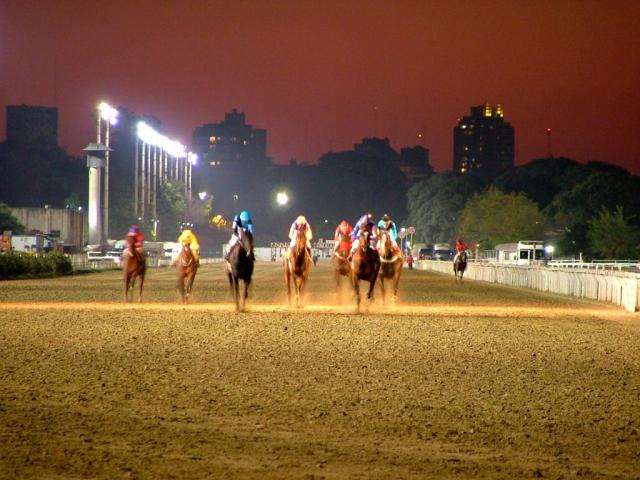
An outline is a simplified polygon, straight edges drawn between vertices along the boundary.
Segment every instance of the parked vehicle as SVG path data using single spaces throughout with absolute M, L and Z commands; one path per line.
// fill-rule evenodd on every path
M 420 249 L 418 253 L 418 260 L 429 260 L 433 259 L 434 250 L 433 245 L 427 245 L 427 246 Z

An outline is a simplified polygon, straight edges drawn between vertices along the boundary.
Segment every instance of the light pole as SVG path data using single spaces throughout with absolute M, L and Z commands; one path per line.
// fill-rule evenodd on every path
M 119 113 L 117 110 L 105 102 L 101 102 L 97 107 L 97 143 L 101 144 L 101 120 L 105 120 L 105 146 L 107 149 L 104 156 L 105 165 L 104 188 L 103 221 L 103 236 L 106 241 L 109 237 L 109 153 L 110 131 L 110 125 L 116 125 Z

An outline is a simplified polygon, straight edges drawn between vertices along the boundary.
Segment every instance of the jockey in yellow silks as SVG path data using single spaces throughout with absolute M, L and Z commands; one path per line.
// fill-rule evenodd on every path
M 197 237 L 190 229 L 186 229 L 181 232 L 177 242 L 181 245 L 186 245 L 189 247 L 193 254 L 197 263 L 199 263 L 200 253 L 200 246 Z

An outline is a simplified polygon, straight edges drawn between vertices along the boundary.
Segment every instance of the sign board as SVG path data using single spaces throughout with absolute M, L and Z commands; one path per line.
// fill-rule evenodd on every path
M 403 238 L 407 235 L 407 232 L 405 228 L 401 228 L 397 236 L 402 239 Z
M 413 235 L 416 231 L 415 227 L 413 226 L 409 226 L 407 230 L 409 234 Z

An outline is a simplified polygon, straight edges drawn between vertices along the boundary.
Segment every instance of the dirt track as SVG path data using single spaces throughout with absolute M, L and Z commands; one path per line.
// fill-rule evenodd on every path
M 307 306 L 301 311 L 285 309 L 283 284 L 278 266 L 258 265 L 248 313 L 235 315 L 219 265 L 203 268 L 196 280 L 194 305 L 176 305 L 172 270 L 152 270 L 148 278 L 143 305 L 123 305 L 118 271 L 59 279 L 0 282 L 0 478 L 640 478 L 640 318 L 616 308 L 525 291 L 469 282 L 459 287 L 450 277 L 405 270 L 398 307 L 389 309 L 374 304 L 365 315 L 353 314 L 353 305 L 339 305 L 333 295 L 329 268 L 321 265 L 312 272 Z

